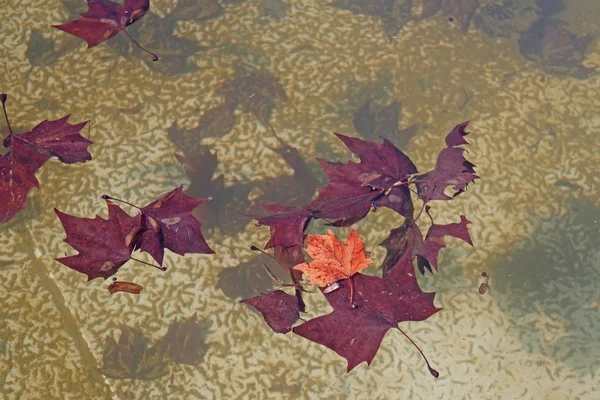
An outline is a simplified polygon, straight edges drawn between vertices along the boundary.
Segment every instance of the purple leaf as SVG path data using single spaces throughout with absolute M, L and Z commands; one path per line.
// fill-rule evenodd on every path
M 195 253 L 210 254 L 214 253 L 203 237 L 200 229 L 202 224 L 191 214 L 194 209 L 211 198 L 195 198 L 185 195 L 181 186 L 141 209 L 143 230 L 135 246 L 147 252 L 161 265 L 164 257 L 164 249 L 166 248 L 180 255 L 187 253 Z
M 286 333 L 290 331 L 293 325 L 299 318 L 299 314 L 298 301 L 296 297 L 288 294 L 279 289 L 270 293 L 241 301 L 254 307 L 260 312 L 271 329 L 277 333 Z
M 107 201 L 109 212 L 106 220 L 98 216 L 93 219 L 75 217 L 55 209 L 67 235 L 64 241 L 78 251 L 77 255 L 58 258 L 56 260 L 70 268 L 87 275 L 89 280 L 101 277 L 106 279 L 117 272 L 119 268 L 131 258 L 134 238 L 140 228 L 140 215 L 132 217 L 127 214 L 118 206 Z
M 441 151 L 438 157 L 436 164 L 435 169 L 417 177 L 417 189 L 419 198 L 426 203 L 432 200 L 449 200 L 453 197 L 446 195 L 445 191 L 448 186 L 452 186 L 455 191 L 454 196 L 463 192 L 468 184 L 479 178 L 475 173 L 474 169 L 475 165 L 466 160 L 463 155 L 465 148 L 455 147 L 457 144 L 468 143 L 462 137 L 469 133 L 464 131 L 468 122 L 457 125 L 447 136 L 446 142 L 449 146 Z
M 312 214 L 308 211 L 302 208 L 286 206 L 284 205 L 273 204 L 261 206 L 262 208 L 274 214 L 263 217 L 253 217 L 261 225 L 269 226 L 271 230 L 271 236 L 264 249 L 277 246 L 290 247 L 288 246 L 302 245 L 304 236 L 304 230 L 312 218 Z
M 437 272 L 438 269 L 438 256 L 441 249 L 446 247 L 445 242 L 443 237 L 447 235 L 458 238 L 473 246 L 471 238 L 469 234 L 467 225 L 471 223 L 464 215 L 461 215 L 461 222 L 442 225 L 432 224 L 429 229 L 422 246 L 417 253 L 422 256 L 433 265 Z

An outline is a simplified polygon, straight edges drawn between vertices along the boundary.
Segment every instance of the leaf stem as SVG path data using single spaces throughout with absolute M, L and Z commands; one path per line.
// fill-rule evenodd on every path
M 257 251 L 275 260 L 276 261 L 275 257 L 270 254 L 259 248 L 254 245 L 251 245 L 250 248 L 250 250 L 255 251 Z
M 128 205 L 133 207 L 141 211 L 142 209 L 139 207 L 129 202 L 116 198 L 106 195 L 102 195 L 101 197 L 106 200 L 111 200 L 121 202 Z
M 151 52 L 140 45 L 127 31 L 128 30 L 123 29 L 124 34 L 131 40 L 133 44 L 134 44 L 143 51 L 151 55 L 153 61 L 157 61 L 159 59 L 157 55 L 157 54 Z
M 413 221 L 417 221 L 422 213 L 424 208 L 425 208 L 425 203 L 424 203 L 421 208 L 418 215 L 417 216 Z
M 414 183 L 422 183 L 427 182 L 424 180 L 411 180 L 407 181 L 398 181 L 393 184 L 392 187 L 402 186 L 403 185 L 407 185 L 407 186 Z
M 432 368 L 422 350 L 417 345 L 403 330 L 398 327 L 395 327 L 417 348 L 417 349 L 425 361 L 431 375 L 438 379 L 440 373 L 436 370 Z
M 431 221 L 431 224 L 434 224 L 433 218 L 430 213 L 430 209 L 431 207 L 427 205 L 425 207 L 425 211 L 426 213 L 429 217 Z
M 167 268 L 163 266 L 158 266 L 144 261 L 133 257 L 131 257 L 131 259 L 140 263 L 156 268 L 164 272 Z
M 291 284 L 285 283 L 274 275 L 274 273 L 268 268 L 266 264 L 262 263 L 263 267 L 272 280 L 277 283 L 280 287 L 295 287 L 295 288 L 305 292 L 309 292 L 303 288 L 301 284 L 297 283 L 293 283 Z
M 3 93 L 1 94 L 0 95 L 0 101 L 2 102 L 2 106 L 5 118 L 9 132 L 9 136 L 13 134 L 9 121 L 6 110 L 5 103 L 6 102 L 8 97 L 7 94 Z

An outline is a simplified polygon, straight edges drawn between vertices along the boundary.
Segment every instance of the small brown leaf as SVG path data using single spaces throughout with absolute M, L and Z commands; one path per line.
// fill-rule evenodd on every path
M 135 283 L 129 282 L 117 281 L 113 281 L 108 287 L 108 291 L 111 295 L 117 292 L 123 292 L 133 294 L 139 294 L 143 290 L 142 286 Z

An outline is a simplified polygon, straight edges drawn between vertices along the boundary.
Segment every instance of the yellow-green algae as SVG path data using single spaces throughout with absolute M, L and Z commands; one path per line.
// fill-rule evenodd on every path
M 492 262 L 535 231 L 534 216 L 566 213 L 569 209 L 557 197 L 571 195 L 589 199 L 598 205 L 600 157 L 596 141 L 600 127 L 600 87 L 597 76 L 584 81 L 547 74 L 521 57 L 514 41 L 489 38 L 473 29 L 465 36 L 442 15 L 423 21 L 408 23 L 391 43 L 377 20 L 328 7 L 324 1 L 290 1 L 286 19 L 259 24 L 259 1 L 249 0 L 240 5 L 226 5 L 223 15 L 214 20 L 181 23 L 176 32 L 210 48 L 192 57 L 199 71 L 171 77 L 153 73 L 139 58 L 122 59 L 104 43 L 88 51 L 82 41 L 50 67 L 32 67 L 24 56 L 30 28 L 46 32 L 59 46 L 72 38 L 47 26 L 69 16 L 59 1 L 44 0 L 3 9 L 3 39 L 0 50 L 4 65 L 0 89 L 10 95 L 10 116 L 15 125 L 30 127 L 45 118 L 57 118 L 71 112 L 72 123 L 92 119 L 92 128 L 83 132 L 94 141 L 92 162 L 67 166 L 51 161 L 39 173 L 41 189 L 30 194 L 28 209 L 2 228 L 0 338 L 0 394 L 7 398 L 305 398 L 572 398 L 593 399 L 598 384 L 588 369 L 570 370 L 563 361 L 572 355 L 568 348 L 550 356 L 530 353 L 511 327 L 524 323 L 503 313 L 494 294 Z M 272 120 L 284 138 L 310 160 L 317 156 L 316 145 L 328 134 L 336 154 L 346 154 L 330 132 L 354 134 L 352 123 L 329 110 L 343 100 L 350 80 L 368 86 L 384 75 L 392 77 L 394 97 L 403 101 L 404 125 L 428 124 L 405 150 L 423 172 L 433 165 L 446 133 L 457 123 L 471 119 L 469 155 L 482 178 L 468 193 L 449 203 L 433 205 L 437 223 L 455 222 L 459 211 L 469 216 L 475 249 L 453 240 L 442 257 L 439 277 L 422 279 L 428 290 L 438 290 L 437 304 L 445 309 L 424 322 L 401 325 L 421 345 L 441 376 L 433 381 L 413 346 L 394 331 L 386 337 L 371 367 L 363 364 L 346 376 L 345 361 L 327 349 L 292 335 L 274 335 L 260 317 L 216 290 L 219 271 L 250 259 L 249 245 L 264 243 L 268 233 L 250 224 L 236 237 L 206 234 L 217 255 L 165 255 L 165 274 L 131 263 L 122 268 L 118 279 L 133 280 L 146 288 L 140 296 L 108 296 L 103 281 L 85 282 L 85 277 L 53 261 L 71 248 L 62 242 L 64 234 L 53 208 L 80 216 L 106 215 L 100 195 L 107 193 L 143 205 L 188 179 L 172 155 L 174 150 L 165 133 L 174 121 L 185 127 L 195 127 L 204 111 L 222 102 L 215 93 L 220 83 L 233 77 L 241 56 L 221 50 L 233 46 L 248 46 L 286 89 L 290 100 L 275 109 Z M 106 380 L 94 370 L 101 361 L 105 339 L 124 324 L 140 330 L 155 343 L 171 322 L 195 315 L 212 323 L 208 337 L 209 349 L 201 366 L 173 366 L 169 375 L 154 381 Z M 265 146 L 277 143 L 252 116 L 243 114 L 231 134 L 220 140 L 206 140 L 217 151 L 227 183 L 277 176 L 286 164 Z M 384 252 L 376 246 L 399 221 L 392 213 L 380 210 L 356 226 L 378 261 Z M 557 328 L 547 314 L 528 315 L 544 340 L 554 340 Z M 477 294 L 477 278 L 483 269 L 492 275 L 492 291 L 484 296 Z M 586 67 L 600 67 L 599 44 L 588 49 Z M 574 192 L 557 191 L 556 180 L 567 179 L 583 188 Z M 168 13 L 171 1 L 152 1 L 152 10 L 161 16 Z M 328 310 L 313 296 L 308 299 L 311 312 Z M 131 115 L 118 111 L 142 104 L 139 113 Z M 42 112 L 38 102 L 49 104 Z M 463 106 L 465 90 L 470 100 Z

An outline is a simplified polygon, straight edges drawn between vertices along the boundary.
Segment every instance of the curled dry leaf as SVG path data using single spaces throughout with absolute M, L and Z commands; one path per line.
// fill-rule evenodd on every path
M 121 292 L 133 294 L 139 294 L 143 290 L 142 286 L 135 283 L 130 282 L 118 281 L 113 281 L 108 287 L 108 291 L 111 295 L 118 292 Z

